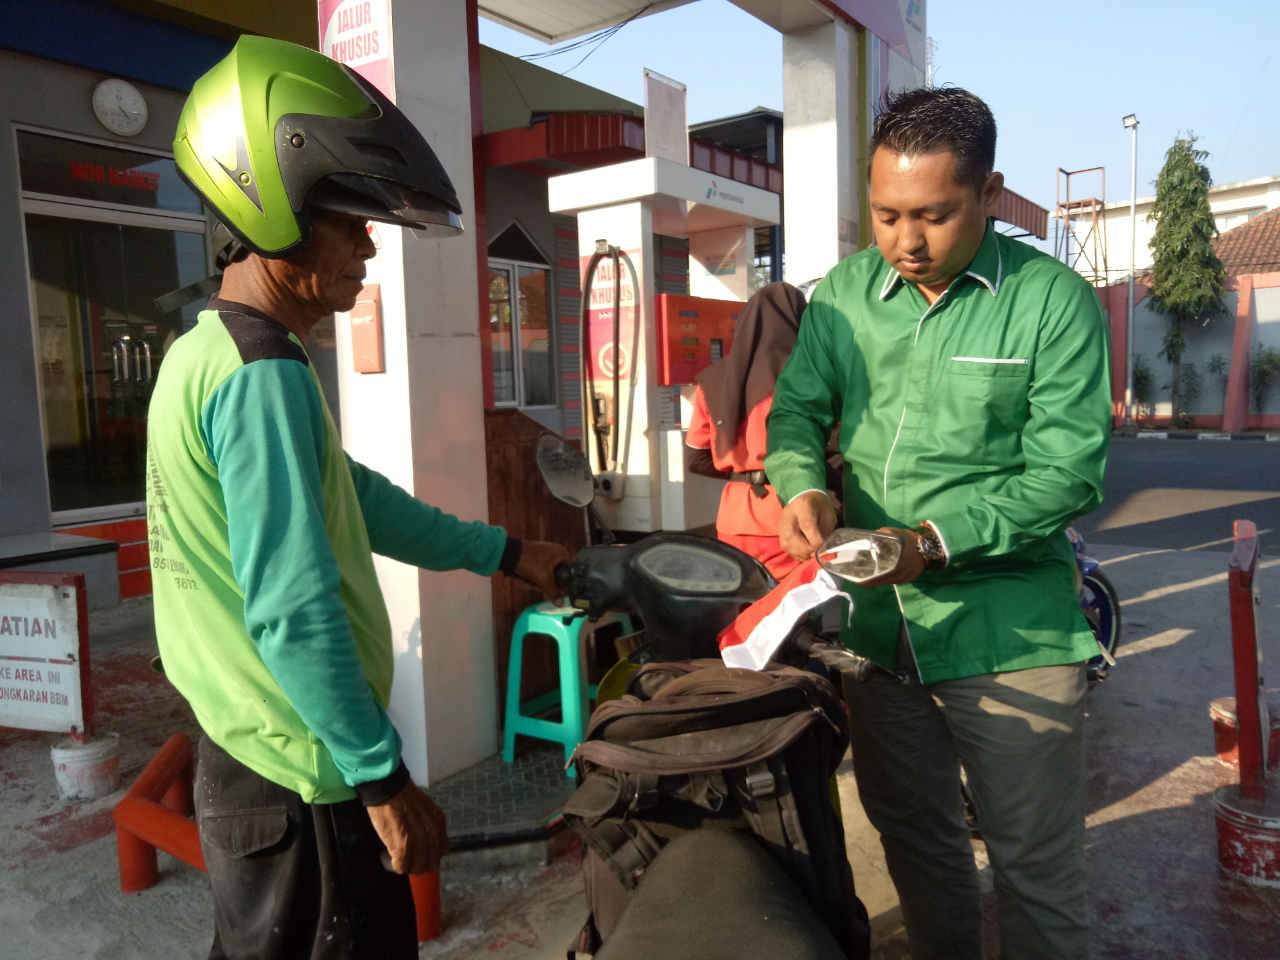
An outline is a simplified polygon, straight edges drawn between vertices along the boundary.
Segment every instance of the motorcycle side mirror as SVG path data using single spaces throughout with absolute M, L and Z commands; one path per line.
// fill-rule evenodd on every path
M 539 439 L 536 452 L 537 466 L 550 492 L 558 499 L 567 504 L 580 508 L 589 506 L 595 498 L 595 485 L 589 461 L 560 437 L 550 432 L 544 432 Z
M 540 436 L 536 451 L 536 463 L 545 483 L 552 495 L 566 504 L 581 508 L 586 508 L 601 530 L 604 544 L 615 543 L 615 538 L 594 507 L 596 487 L 589 461 L 563 439 L 550 431 L 546 431 Z
M 902 539 L 894 535 L 884 534 L 857 528 L 839 528 L 832 533 L 817 550 L 816 555 L 822 568 L 832 575 L 856 584 L 860 584 L 886 573 L 897 565 L 904 545 Z

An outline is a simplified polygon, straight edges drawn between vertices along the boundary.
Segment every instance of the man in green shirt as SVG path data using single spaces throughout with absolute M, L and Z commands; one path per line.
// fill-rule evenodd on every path
M 449 236 L 460 233 L 458 197 L 426 141 L 397 108 L 353 71 L 304 47 L 245 35 L 229 55 L 196 83 L 180 117 L 173 147 L 178 168 L 220 220 L 214 235 L 224 273 L 219 294 L 165 356 L 149 410 L 147 492 L 157 638 L 167 676 L 190 703 L 202 728 L 194 803 L 213 896 L 216 932 L 210 960 L 410 960 L 419 954 L 408 873 L 436 872 L 448 844 L 443 813 L 412 781 L 389 710 L 394 656 L 390 623 L 373 564 L 372 552 L 424 568 L 520 576 L 555 596 L 554 567 L 568 556 L 559 545 L 510 539 L 502 529 L 445 515 L 346 456 L 303 344 L 321 318 L 353 308 L 374 249 L 367 227 L 370 219 L 412 228 L 418 235 Z
M 852 649 L 912 677 L 905 686 L 886 678 L 848 687 L 855 772 L 862 802 L 882 841 L 916 960 L 976 960 L 982 956 L 980 889 L 961 799 L 960 772 L 963 764 L 993 866 L 1003 960 L 1079 960 L 1088 956 L 1086 884 L 1083 865 L 1085 662 L 1099 650 L 1079 607 L 1072 551 L 1063 529 L 1100 503 L 1110 431 L 1107 330 L 1093 288 L 1065 265 L 995 231 L 991 218 L 1003 189 L 1003 175 L 994 171 L 995 121 L 983 101 L 960 89 L 920 89 L 894 96 L 876 122 L 868 187 L 877 246 L 837 264 L 813 293 L 794 351 L 776 386 L 765 469 L 785 505 L 780 536 L 790 555 L 807 559 L 836 524 L 825 490 L 824 443 L 837 422 L 845 466 L 845 525 L 897 533 L 905 543 L 897 568 L 852 592 L 854 609 L 843 639 Z

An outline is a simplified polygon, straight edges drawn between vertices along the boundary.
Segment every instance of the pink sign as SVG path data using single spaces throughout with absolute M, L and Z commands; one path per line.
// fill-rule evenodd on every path
M 320 50 L 324 55 L 350 67 L 374 85 L 390 100 L 396 101 L 391 39 L 390 0 L 318 0 L 318 18 L 320 33 Z
M 619 377 L 625 381 L 631 377 L 635 297 L 625 265 L 621 265 L 622 277 L 620 292 L 621 307 L 619 344 L 615 347 L 613 340 L 613 311 L 614 279 L 612 258 L 606 257 L 599 261 L 589 293 L 588 318 L 591 351 L 586 357 L 586 374 L 589 380 L 595 381 L 598 389 L 604 390 L 606 382 L 611 383 L 616 365 Z M 581 269 L 585 271 L 591 256 L 580 256 Z M 639 250 L 629 251 L 634 259 L 639 259 Z

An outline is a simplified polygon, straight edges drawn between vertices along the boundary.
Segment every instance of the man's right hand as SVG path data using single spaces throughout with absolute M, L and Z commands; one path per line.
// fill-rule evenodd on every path
M 808 560 L 836 527 L 837 519 L 833 504 L 825 493 L 817 491 L 808 491 L 792 499 L 783 510 L 780 525 L 779 536 L 782 547 L 793 559 Z
M 439 873 L 441 857 L 449 851 L 444 812 L 410 780 L 388 803 L 367 807 L 372 824 L 390 855 L 391 867 L 397 874 Z
M 568 564 L 571 560 L 568 550 L 559 544 L 533 540 L 523 540 L 522 550 L 515 574 L 522 579 L 540 588 L 548 601 L 559 604 L 563 601 L 563 591 L 556 582 L 555 575 L 556 568 L 563 563 Z

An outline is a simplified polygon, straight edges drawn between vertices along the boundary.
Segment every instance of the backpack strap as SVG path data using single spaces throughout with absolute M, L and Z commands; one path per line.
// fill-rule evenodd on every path
M 782 792 L 776 773 L 767 760 L 761 760 L 742 768 L 726 771 L 738 795 L 740 805 L 748 817 L 755 832 L 780 852 L 790 850 L 795 844 L 789 836 L 779 797 Z
M 588 915 L 587 919 L 583 927 L 573 938 L 566 952 L 567 960 L 590 960 L 599 950 L 602 945 L 602 939 L 596 927 L 594 913 Z
M 634 890 L 644 872 L 665 844 L 642 822 L 634 820 L 620 820 L 605 818 L 589 820 L 566 814 L 566 823 L 610 868 L 628 891 Z

